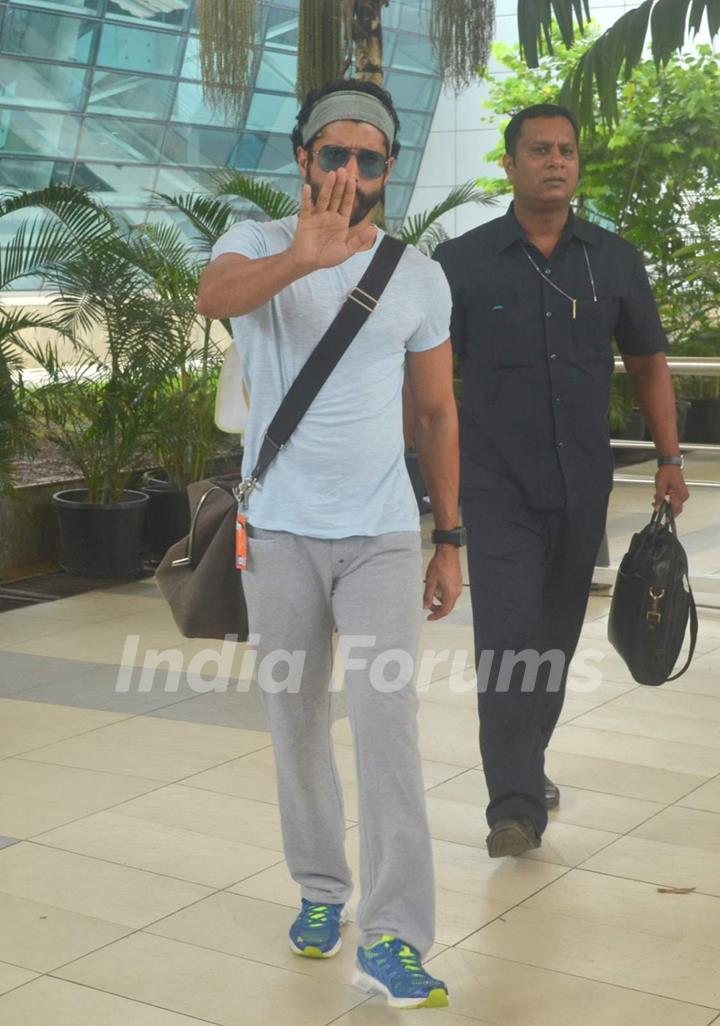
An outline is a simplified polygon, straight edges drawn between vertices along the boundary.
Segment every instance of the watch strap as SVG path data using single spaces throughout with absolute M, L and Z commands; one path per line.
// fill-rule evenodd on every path
M 436 545 L 443 544 L 450 544 L 460 548 L 466 544 L 466 528 L 462 526 L 457 526 L 454 528 L 445 530 L 435 529 L 433 530 L 431 538 L 432 543 Z
M 660 466 L 670 465 L 682 468 L 684 467 L 684 456 L 682 454 L 673 456 L 663 455 L 657 456 L 657 465 Z

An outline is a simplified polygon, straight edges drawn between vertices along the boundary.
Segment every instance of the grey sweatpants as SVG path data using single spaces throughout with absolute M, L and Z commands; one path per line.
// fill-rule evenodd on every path
M 250 527 L 248 566 L 243 575 L 252 635 L 259 635 L 256 663 L 275 751 L 284 846 L 289 872 L 300 885 L 302 897 L 314 902 L 345 903 L 351 894 L 352 880 L 344 849 L 345 830 L 342 791 L 332 750 L 330 708 L 334 625 L 347 651 L 345 681 L 349 716 L 356 754 L 359 800 L 361 898 L 357 914 L 364 944 L 384 934 L 396 935 L 426 954 L 434 940 L 434 890 L 431 852 L 418 747 L 417 704 L 412 673 L 420 632 L 422 577 L 419 534 L 405 532 L 325 541 Z M 287 673 L 287 688 L 271 680 L 263 661 L 276 652 L 305 653 L 301 672 Z M 298 671 L 298 656 L 292 656 L 292 664 Z

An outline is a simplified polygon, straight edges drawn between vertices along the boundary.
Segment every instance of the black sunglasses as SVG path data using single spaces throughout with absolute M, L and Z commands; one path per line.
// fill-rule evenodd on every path
M 347 165 L 352 154 L 356 154 L 359 171 L 364 178 L 373 179 L 380 177 L 383 173 L 389 161 L 381 153 L 368 149 L 355 148 L 328 144 L 313 152 L 317 156 L 320 169 L 326 172 L 335 171 Z

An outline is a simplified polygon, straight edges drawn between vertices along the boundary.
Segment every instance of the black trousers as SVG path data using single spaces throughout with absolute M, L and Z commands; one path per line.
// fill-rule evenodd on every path
M 594 496 L 559 511 L 530 509 L 517 489 L 507 482 L 497 489 L 478 491 L 463 500 L 463 520 L 468 532 L 468 560 L 473 614 L 480 722 L 480 747 L 490 799 L 486 815 L 490 826 L 505 818 L 529 816 L 540 835 L 548 824 L 544 800 L 544 754 L 562 709 L 568 669 L 581 632 L 595 560 L 605 525 L 608 495 Z

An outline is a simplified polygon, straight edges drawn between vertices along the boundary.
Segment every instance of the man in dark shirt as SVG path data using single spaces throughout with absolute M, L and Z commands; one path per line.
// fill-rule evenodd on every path
M 674 392 L 664 353 L 667 343 L 639 252 L 627 241 L 574 215 L 569 205 L 579 177 L 578 130 L 570 110 L 545 103 L 517 113 L 506 128 L 504 167 L 513 187 L 514 201 L 505 215 L 438 247 L 435 255 L 446 272 L 453 294 L 452 336 L 463 381 L 461 448 L 463 515 L 468 534 L 468 555 L 478 676 L 481 752 L 490 797 L 488 849 L 491 856 L 518 854 L 540 845 L 549 809 L 559 802 L 559 790 L 544 776 L 544 754 L 561 711 L 568 668 L 581 632 L 596 553 L 603 533 L 613 469 L 608 422 L 609 387 L 613 366 L 612 337 L 616 340 L 655 443 L 659 458 L 654 505 L 668 497 L 677 515 L 687 497 L 678 445 Z

